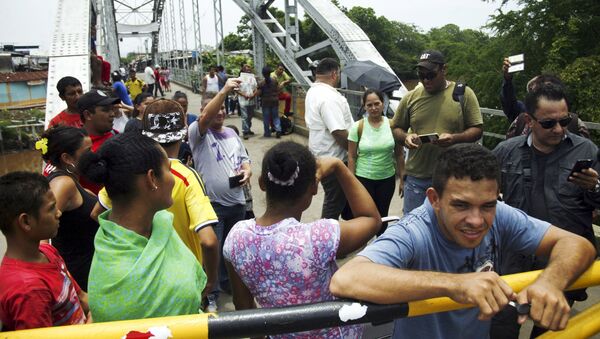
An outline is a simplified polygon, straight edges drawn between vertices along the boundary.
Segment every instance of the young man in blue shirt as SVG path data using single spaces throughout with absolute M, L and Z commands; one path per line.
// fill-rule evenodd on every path
M 560 330 L 566 326 L 570 309 L 562 291 L 590 266 L 595 256 L 595 250 L 590 242 L 581 237 L 527 215 L 519 210 L 497 201 L 500 175 L 497 159 L 491 152 L 476 144 L 459 144 L 448 148 L 440 157 L 433 172 L 432 186 L 428 189 L 426 202 L 393 225 L 378 239 L 346 264 L 333 276 L 330 288 L 334 295 L 385 304 L 398 303 L 437 297 L 449 297 L 458 303 L 473 304 L 476 308 L 432 314 L 413 318 L 396 319 L 393 338 L 488 338 L 491 317 L 505 307 L 512 300 L 520 304 L 531 303 L 529 316 L 534 322 L 552 330 Z M 503 259 L 514 252 L 549 257 L 548 266 L 534 282 L 517 294 L 498 276 Z M 519 316 L 518 323 L 523 323 L 527 316 Z

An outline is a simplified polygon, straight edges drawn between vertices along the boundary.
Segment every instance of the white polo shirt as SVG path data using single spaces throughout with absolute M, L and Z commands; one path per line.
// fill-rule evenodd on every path
M 309 129 L 309 150 L 316 156 L 329 156 L 336 157 L 347 162 L 347 150 L 337 144 L 331 133 L 337 130 L 349 130 L 354 122 L 346 98 L 339 93 L 336 89 L 329 85 L 321 82 L 317 82 L 312 84 L 305 97 L 305 119 L 306 125 Z
M 149 66 L 147 66 L 144 71 L 145 77 L 145 83 L 149 85 L 154 84 L 155 82 L 154 73 L 153 69 Z

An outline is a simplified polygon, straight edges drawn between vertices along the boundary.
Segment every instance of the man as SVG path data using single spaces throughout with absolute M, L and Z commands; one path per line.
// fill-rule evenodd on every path
M 529 134 L 529 128 L 526 122 L 526 109 L 524 103 L 516 99 L 516 92 L 512 80 L 513 75 L 507 71 L 511 65 L 506 57 L 503 62 L 503 78 L 500 96 L 502 109 L 507 118 L 511 123 L 506 134 L 507 139 L 516 136 Z M 556 76 L 548 74 L 543 74 L 532 78 L 527 84 L 527 92 L 532 91 L 537 84 L 546 83 L 555 83 L 563 86 L 562 81 Z M 571 113 L 574 118 L 567 127 L 570 132 L 588 138 L 590 136 L 589 131 L 583 121 L 575 114 Z
M 396 141 L 403 144 L 409 149 L 406 167 L 406 176 L 405 183 L 399 185 L 404 189 L 404 200 L 403 211 L 405 215 L 422 204 L 425 198 L 425 192 L 431 185 L 432 171 L 439 155 L 445 147 L 458 143 L 475 142 L 482 136 L 483 131 L 482 126 L 483 122 L 478 101 L 473 91 L 467 87 L 464 93 L 464 99 L 462 103 L 453 99 L 456 83 L 446 80 L 447 66 L 442 52 L 431 50 L 423 52 L 417 65 L 417 72 L 422 84 L 403 97 L 392 121 L 393 132 Z M 437 133 L 440 138 L 428 143 L 423 143 L 418 135 Z
M 242 131 L 244 140 L 248 139 L 250 135 L 254 135 L 254 132 L 251 131 L 252 119 L 255 107 L 255 98 L 257 94 L 257 82 L 251 68 L 248 64 L 244 64 L 241 71 L 240 76 L 241 84 L 240 82 L 239 100 L 242 124 Z
M 502 181 L 500 189 L 507 204 L 520 209 L 532 216 L 559 226 L 565 230 L 586 238 L 592 244 L 596 244 L 592 225 L 593 209 L 600 207 L 600 183 L 598 173 L 600 169 L 597 159 L 598 149 L 590 140 L 578 136 L 568 131 L 567 127 L 573 119 L 569 112 L 563 87 L 554 83 L 539 83 L 527 94 L 525 103 L 527 111 L 526 120 L 530 133 L 512 138 L 499 144 L 493 151 L 499 161 L 502 171 Z M 503 269 L 503 273 L 512 273 L 542 268 L 547 264 L 543 259 L 517 256 L 512 256 Z M 593 168 L 584 169 L 580 172 L 570 173 L 576 162 L 581 159 L 593 159 Z M 587 296 L 583 289 L 566 293 L 571 305 L 575 300 L 585 300 Z M 506 326 L 494 327 L 494 331 L 507 332 Z
M 309 129 L 309 149 L 316 156 L 329 156 L 338 158 L 347 163 L 347 143 L 348 131 L 352 126 L 353 120 L 347 100 L 334 88 L 339 84 L 340 74 L 340 66 L 336 60 L 329 58 L 322 59 L 316 69 L 316 80 L 308 91 L 305 98 L 305 119 L 306 125 Z M 344 194 L 335 177 L 331 175 L 321 180 L 325 194 L 322 212 L 322 218 L 338 219 L 346 203 Z
M 83 93 L 81 82 L 77 79 L 71 76 L 67 76 L 60 79 L 56 85 L 60 98 L 67 104 L 67 108 L 51 119 L 49 123 L 48 128 L 52 127 L 59 124 L 80 128 L 82 127 L 83 123 L 80 117 L 79 111 L 77 109 L 77 101 Z
M 206 190 L 219 221 L 215 228 L 221 249 L 228 233 L 235 223 L 244 219 L 246 200 L 241 186 L 247 184 L 252 174 L 249 157 L 241 140 L 235 131 L 228 127 L 223 126 L 225 115 L 224 101 L 230 91 L 237 89 L 240 83 L 239 79 L 232 78 L 227 80 L 222 90 L 215 94 L 204 93 L 202 101 L 201 117 L 189 126 L 189 140 L 196 169 L 205 180 Z M 219 276 L 220 288 L 226 291 L 230 291 L 229 283 L 221 252 L 221 260 Z M 219 285 L 209 299 L 216 301 Z
M 140 79 L 137 78 L 135 69 L 130 69 L 129 72 L 129 79 L 125 82 L 125 86 L 126 86 L 129 92 L 131 99 L 132 103 L 138 95 L 143 92 L 143 90 L 145 86 L 144 82 Z
M 291 99 L 292 99 L 288 86 L 291 81 L 290 77 L 285 71 L 284 65 L 280 63 L 275 71 L 270 75 L 278 81 L 279 87 L 279 95 L 278 99 L 286 101 L 285 102 L 284 115 L 288 115 L 290 111 L 291 105 Z
M 155 82 L 154 93 L 154 97 L 157 97 L 158 92 L 160 92 L 162 97 L 164 97 L 164 93 L 162 88 L 161 85 L 161 80 L 160 69 L 161 69 L 159 65 L 156 65 L 154 69 L 154 76 Z
M 105 141 L 118 133 L 113 128 L 113 121 L 115 117 L 114 106 L 120 102 L 119 98 L 109 96 L 100 90 L 91 90 L 78 99 L 77 106 L 83 123 L 83 127 L 92 140 L 91 152 L 96 152 Z M 97 195 L 102 186 L 91 182 L 81 175 L 80 182 L 83 187 L 88 189 Z
M 144 72 L 145 78 L 145 82 L 147 85 L 147 92 L 151 94 L 153 94 L 156 81 L 156 77 L 155 77 L 153 68 L 152 68 L 149 63 L 145 68 Z
M 484 338 L 488 336 L 491 317 L 507 305 L 510 300 L 531 306 L 529 316 L 533 321 L 553 330 L 560 330 L 566 326 L 569 315 L 569 306 L 562 292 L 567 287 L 592 264 L 595 254 L 593 246 L 584 238 L 532 217 L 517 209 L 497 201 L 500 176 L 497 160 L 491 152 L 476 144 L 461 144 L 450 147 L 438 157 L 433 171 L 432 186 L 427 189 L 425 202 L 387 230 L 382 236 L 346 264 L 333 276 L 330 288 L 334 295 L 385 304 L 398 303 L 437 297 L 448 297 L 459 303 L 476 305 L 474 308 L 395 320 L 393 338 Z M 550 258 L 548 266 L 536 280 L 517 294 L 496 273 L 508 254 L 516 252 L 526 255 L 533 254 Z M 520 316 L 518 320 L 522 324 L 528 316 Z
M 209 69 L 209 73 L 203 78 L 202 83 L 202 93 L 216 93 L 220 91 L 219 86 L 219 79 L 216 72 L 216 67 L 212 65 Z

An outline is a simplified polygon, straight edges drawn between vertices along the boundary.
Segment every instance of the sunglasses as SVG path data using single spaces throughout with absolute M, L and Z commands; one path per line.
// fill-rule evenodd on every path
M 428 80 L 430 81 L 437 77 L 437 75 L 440 73 L 436 72 L 425 72 L 427 73 L 421 72 L 417 72 L 417 74 L 420 80 Z
M 561 127 L 565 127 L 571 123 L 572 119 L 573 119 L 571 115 L 568 115 L 567 117 L 557 120 L 539 120 L 535 117 L 531 115 L 532 119 L 538 122 L 542 128 L 546 129 L 550 129 L 552 128 L 558 123 Z

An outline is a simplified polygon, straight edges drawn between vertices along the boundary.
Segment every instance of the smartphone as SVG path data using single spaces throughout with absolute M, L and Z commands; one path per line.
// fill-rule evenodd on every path
M 573 176 L 574 173 L 578 172 L 582 172 L 583 169 L 587 169 L 591 167 L 593 162 L 593 160 L 591 159 L 579 159 L 581 160 L 577 160 L 570 173 L 569 176 Z
M 418 135 L 418 136 L 422 143 L 428 143 L 436 141 L 439 139 L 439 135 L 436 133 L 430 133 L 432 134 L 428 134 Z
M 244 177 L 243 173 L 238 175 L 227 178 L 229 179 L 229 186 L 230 188 L 234 188 L 242 185 L 240 182 L 240 180 Z
M 509 55 L 508 60 L 511 64 L 511 65 L 508 70 L 508 73 L 513 73 L 521 71 L 525 70 L 524 69 L 524 54 L 519 54 L 517 55 L 510 56 Z

